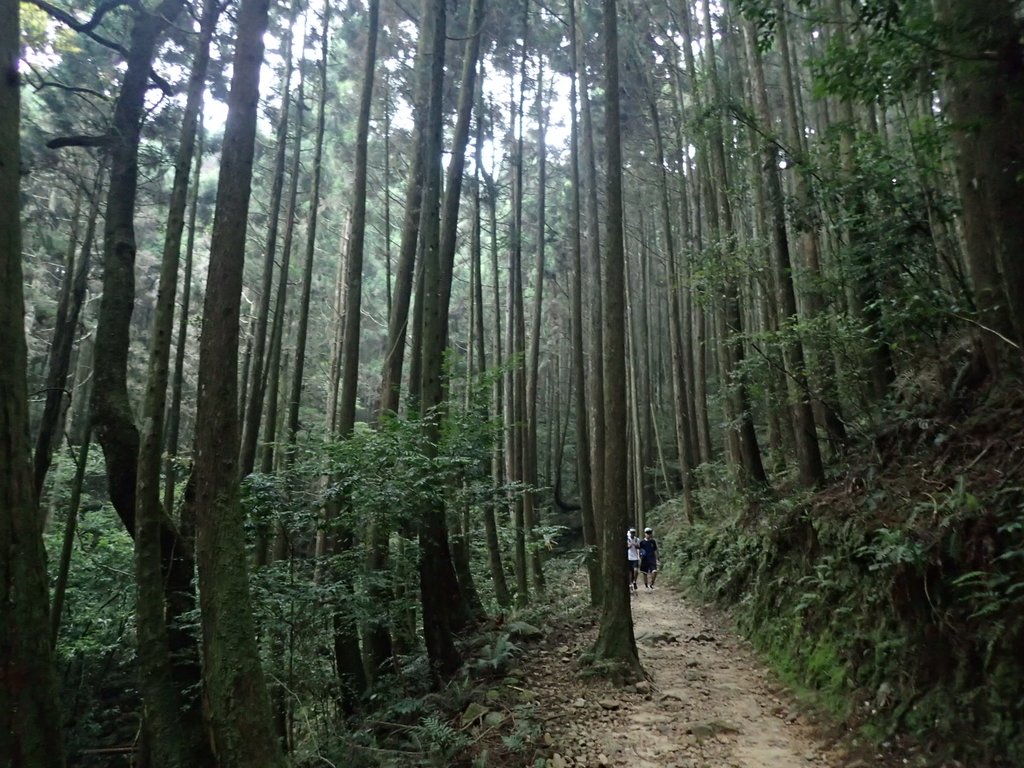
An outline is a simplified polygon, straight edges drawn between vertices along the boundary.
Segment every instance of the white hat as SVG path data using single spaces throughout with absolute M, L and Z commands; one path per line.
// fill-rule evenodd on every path
M 648 527 L 644 529 L 644 533 L 653 533 L 653 529 L 649 527 Z

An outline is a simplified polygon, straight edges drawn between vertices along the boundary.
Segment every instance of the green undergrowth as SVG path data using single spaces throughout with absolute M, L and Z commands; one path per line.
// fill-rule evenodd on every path
M 859 454 L 849 457 L 849 469 L 819 493 L 749 500 L 738 494 L 723 469 L 707 468 L 702 519 L 692 527 L 672 523 L 683 519 L 671 502 L 657 512 L 670 578 L 733 612 L 739 628 L 769 660 L 784 681 L 848 727 L 862 741 L 900 746 L 910 763 L 929 767 L 955 759 L 973 766 L 1024 766 L 1024 472 L 1024 395 L 1016 390 L 930 410 L 926 415 L 905 413 Z
M 507 768 L 514 766 L 544 766 L 547 749 L 541 737 L 546 713 L 539 710 L 537 693 L 532 688 L 530 673 L 536 667 L 538 650 L 571 643 L 582 627 L 590 627 L 597 618 L 578 585 L 579 571 L 576 562 L 549 561 L 544 568 L 549 584 L 564 585 L 534 599 L 527 607 L 504 613 L 492 605 L 489 618 L 456 638 L 463 664 L 457 674 L 438 691 L 432 686 L 422 651 L 403 659 L 401 676 L 381 678 L 343 730 L 334 724 L 320 731 L 308 727 L 293 756 L 295 765 L 358 765 L 367 768 Z

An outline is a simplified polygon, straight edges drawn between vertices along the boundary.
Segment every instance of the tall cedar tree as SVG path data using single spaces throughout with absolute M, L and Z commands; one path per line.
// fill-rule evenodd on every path
M 436 315 L 425 327 L 424 338 L 428 332 L 438 336 L 442 353 L 449 345 L 449 313 L 457 245 L 458 225 L 466 156 L 476 90 L 476 67 L 481 43 L 482 25 L 484 17 L 484 0 L 472 0 L 463 59 L 455 129 L 452 141 L 451 157 L 447 167 L 439 242 L 439 296 Z M 464 626 L 484 616 L 484 608 L 474 582 L 470 565 L 470 555 L 465 533 L 457 523 L 454 528 L 459 532 L 451 543 L 450 553 L 454 571 L 445 570 L 442 575 L 452 579 L 451 591 L 457 589 L 464 599 L 452 606 L 452 618 L 454 627 Z M 439 398 L 440 405 L 447 388 L 443 377 L 443 357 L 435 356 L 431 360 L 438 368 L 436 372 L 440 390 L 433 388 L 431 395 Z M 424 382 L 428 372 L 424 368 Z
M 144 721 L 155 766 L 186 766 L 210 761 L 197 697 L 191 697 L 188 714 L 184 717 L 179 684 L 175 679 L 168 638 L 160 553 L 162 516 L 160 475 L 171 341 L 182 235 L 184 229 L 190 171 L 209 60 L 209 47 L 221 9 L 219 0 L 205 0 L 201 26 L 189 82 L 168 213 L 156 306 L 153 316 L 147 386 L 143 405 L 141 439 L 137 478 L 135 564 L 137 587 L 136 617 L 141 686 L 145 710 Z M 194 607 L 190 598 L 188 608 Z
M 423 0 L 421 33 L 426 39 L 419 75 L 429 79 L 429 111 L 423 133 L 424 183 L 419 233 L 420 249 L 423 260 L 423 327 L 420 334 L 422 369 L 420 391 L 427 459 L 435 458 L 440 434 L 439 417 L 443 394 L 442 375 L 444 332 L 441 310 L 440 202 L 442 135 L 442 97 L 444 73 L 446 23 L 446 0 Z M 461 663 L 452 638 L 451 606 L 454 578 L 443 505 L 428 502 L 423 506 L 419 530 L 420 552 L 419 574 L 423 613 L 424 638 L 432 674 L 436 681 L 450 677 Z
M 642 672 L 637 652 L 624 569 L 624 536 L 628 526 L 627 477 L 628 443 L 626 420 L 625 252 L 624 248 L 618 56 L 618 36 L 615 0 L 602 0 L 605 79 L 605 123 L 607 202 L 604 274 L 604 397 L 603 410 L 605 437 L 603 488 L 603 557 L 604 595 L 602 615 L 595 650 L 596 658 L 622 664 L 625 676 L 638 675 Z
M 577 27 L 575 0 L 570 0 L 567 4 L 570 32 L 570 51 L 572 67 L 570 97 L 571 129 L 571 175 L 572 183 L 571 242 L 573 265 L 572 284 L 572 358 L 575 404 L 577 483 L 579 489 L 583 538 L 587 551 L 587 564 L 591 604 L 597 606 L 601 604 L 602 596 L 600 544 L 598 540 L 592 491 L 591 460 L 586 387 L 585 355 L 583 325 L 583 282 L 581 184 L 579 143 L 579 122 L 577 112 L 577 89 L 579 65 L 578 61 L 579 53 L 575 31 Z
M 242 768 L 285 765 L 272 727 L 269 703 L 260 661 L 250 600 L 243 516 L 239 497 L 237 376 L 240 304 L 259 96 L 259 77 L 264 51 L 263 36 L 267 28 L 269 0 L 242 0 L 238 13 L 235 51 L 212 236 L 199 362 L 196 445 L 196 485 L 197 553 L 203 642 L 205 694 L 217 757 L 222 765 Z

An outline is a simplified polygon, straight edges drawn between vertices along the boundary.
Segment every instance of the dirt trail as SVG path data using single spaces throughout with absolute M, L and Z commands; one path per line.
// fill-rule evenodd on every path
M 597 682 L 586 686 L 552 679 L 536 681 L 541 704 L 549 719 L 543 739 L 551 750 L 549 764 L 553 768 L 592 768 L 596 766 L 629 766 L 633 768 L 836 768 L 843 764 L 770 678 L 743 641 L 669 589 L 643 590 L 631 599 L 640 658 L 652 681 L 624 691 Z M 567 661 L 593 639 L 578 636 L 542 660 L 542 669 L 567 669 Z

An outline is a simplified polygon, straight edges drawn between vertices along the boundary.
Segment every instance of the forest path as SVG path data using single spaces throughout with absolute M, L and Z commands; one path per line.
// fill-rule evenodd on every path
M 552 768 L 594 768 L 598 766 L 629 766 L 635 768 L 836 768 L 844 763 L 760 664 L 747 644 L 724 626 L 723 619 L 692 605 L 670 587 L 647 592 L 642 585 L 631 601 L 640 659 L 651 680 L 623 690 L 595 683 L 581 685 L 567 661 L 593 641 L 592 634 L 567 639 L 569 644 L 543 653 L 539 668 L 550 674 L 528 675 L 548 722 L 543 735 Z

